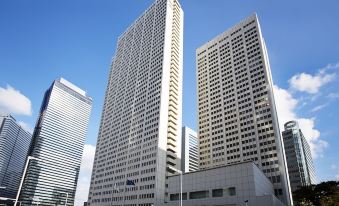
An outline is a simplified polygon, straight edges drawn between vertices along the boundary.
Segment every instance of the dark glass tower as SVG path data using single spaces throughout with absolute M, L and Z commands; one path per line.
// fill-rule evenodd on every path
M 286 156 L 289 175 L 291 186 L 293 192 L 298 189 L 302 186 L 308 186 L 306 185 L 316 184 L 316 180 L 315 169 L 313 165 L 313 161 L 312 159 L 310 147 L 307 141 L 299 127 L 298 123 L 295 121 L 290 121 L 284 124 L 285 129 L 282 133 L 284 140 L 284 144 Z
M 21 127 L 12 116 L 8 115 L 6 116 L 0 116 L 0 187 L 3 187 L 0 190 L 0 196 L 3 197 L 14 199 L 17 193 L 17 189 L 18 189 L 28 151 L 32 135 Z
M 30 161 L 20 195 L 19 201 L 24 205 L 65 205 L 67 198 L 67 205 L 74 205 L 74 199 L 85 138 L 87 130 L 92 103 L 92 99 L 86 95 L 86 92 L 80 89 L 69 82 L 61 78 L 53 82 L 50 88 L 46 91 L 42 105 L 40 110 L 40 114 L 34 131 L 32 143 L 30 147 L 29 155 L 39 159 Z

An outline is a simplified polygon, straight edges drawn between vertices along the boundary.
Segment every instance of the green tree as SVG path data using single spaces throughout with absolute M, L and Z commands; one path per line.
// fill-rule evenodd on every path
M 339 182 L 337 181 L 326 181 L 328 182 L 323 182 L 319 184 L 315 185 L 306 186 L 302 187 L 298 190 L 293 193 L 293 198 L 296 205 L 297 206 L 313 206 L 311 205 L 318 206 L 339 206 Z
M 300 203 L 300 206 L 314 206 L 314 205 L 311 201 L 304 198 L 303 198 Z

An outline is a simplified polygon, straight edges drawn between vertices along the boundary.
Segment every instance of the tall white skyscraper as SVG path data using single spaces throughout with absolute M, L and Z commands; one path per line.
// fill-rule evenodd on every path
M 255 162 L 272 182 L 274 186 L 276 195 L 287 205 L 291 205 L 291 196 L 283 144 L 279 129 L 273 93 L 273 86 L 268 57 L 257 16 L 254 14 L 197 49 L 196 54 L 197 79 L 198 83 L 198 105 L 199 111 L 198 118 L 200 147 L 199 148 L 201 169 L 251 160 Z
M 92 104 L 92 99 L 87 96 L 86 92 L 64 79 L 61 78 L 54 81 L 50 87 L 45 93 L 38 117 L 29 151 L 29 155 L 35 157 L 29 163 L 22 188 L 19 192 L 19 201 L 17 205 L 27 206 L 30 205 L 74 205 L 74 200 L 84 145 Z
M 116 53 L 113 59 L 108 84 L 106 91 L 95 155 L 90 187 L 88 204 L 92 206 L 119 205 L 149 206 L 164 203 L 166 198 L 166 176 L 175 173 L 175 168 L 179 168 L 181 156 L 182 67 L 183 35 L 183 12 L 178 0 L 156 0 L 118 39 Z
M 307 141 L 299 127 L 298 122 L 294 121 L 290 121 L 284 124 L 285 129 L 282 134 L 284 141 L 285 152 L 286 156 L 289 175 L 291 186 L 293 192 L 301 187 L 317 183 L 316 180 L 315 169 L 313 165 L 313 161 L 312 159 L 310 147 Z
M 191 129 L 185 126 L 186 127 L 182 127 L 182 159 L 181 163 L 182 171 L 185 172 L 195 171 L 199 169 L 199 155 L 198 151 L 199 143 L 197 136 L 197 133 Z

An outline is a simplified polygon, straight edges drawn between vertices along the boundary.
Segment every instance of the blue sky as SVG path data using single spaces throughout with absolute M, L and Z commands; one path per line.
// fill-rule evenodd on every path
M 197 120 L 195 66 L 195 49 L 217 35 L 251 14 L 257 12 L 268 49 L 275 88 L 281 116 L 280 121 L 295 118 L 301 121 L 315 152 L 315 165 L 319 180 L 325 180 L 339 178 L 339 150 L 339 123 L 339 83 L 338 79 L 339 69 L 339 23 L 339 2 L 334 0 L 318 1 L 274 1 L 254 0 L 250 1 L 240 0 L 180 0 L 185 14 L 184 27 L 184 72 L 183 123 L 196 130 Z M 154 0 L 75 0 L 71 1 L 61 0 L 56 1 L 34 0 L 19 1 L 15 0 L 2 0 L 0 5 L 0 111 L 2 106 L 12 112 L 16 119 L 33 129 L 44 92 L 56 78 L 63 77 L 87 91 L 93 98 L 93 107 L 86 144 L 95 145 L 110 63 L 115 50 L 117 38 Z M 13 110 L 2 102 L 11 91 L 26 97 L 31 103 L 31 113 Z M 15 101 L 12 105 L 19 104 Z

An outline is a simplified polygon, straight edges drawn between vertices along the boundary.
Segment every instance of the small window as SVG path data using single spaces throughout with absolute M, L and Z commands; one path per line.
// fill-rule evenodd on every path
M 180 200 L 180 194 L 176 193 L 177 194 L 170 194 L 170 201 L 173 201 Z M 183 200 L 187 200 L 187 193 L 182 193 L 182 198 Z
M 236 196 L 236 188 L 234 187 L 229 187 L 227 191 L 228 191 L 228 195 L 231 196 Z
M 212 197 L 222 197 L 223 195 L 223 189 L 216 189 L 212 190 Z
M 182 193 L 182 198 L 183 200 L 187 200 L 187 193 Z
M 179 199 L 179 194 L 178 193 L 176 194 L 170 194 L 170 201 L 180 200 Z
M 189 194 L 189 198 L 191 199 L 195 199 L 208 198 L 209 196 L 209 191 L 197 191 L 195 192 L 190 192 Z

